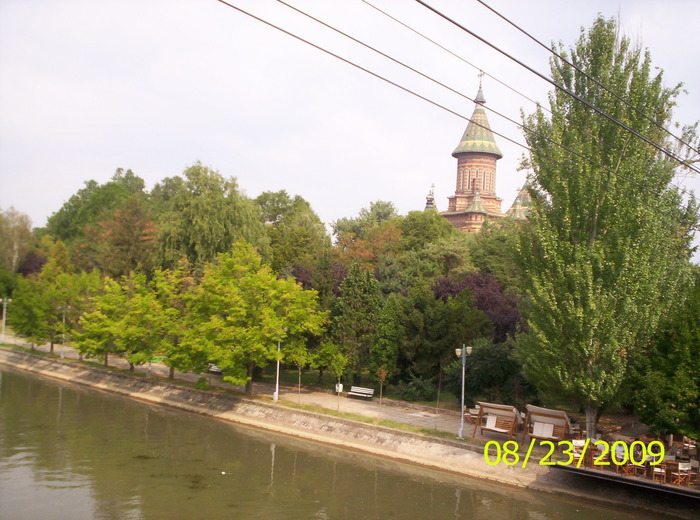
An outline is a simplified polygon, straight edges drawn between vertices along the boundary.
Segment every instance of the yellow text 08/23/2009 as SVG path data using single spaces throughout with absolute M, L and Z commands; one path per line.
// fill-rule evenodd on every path
M 537 462 L 541 465 L 561 465 L 566 466 L 573 465 L 580 467 L 587 453 L 591 456 L 593 466 L 625 465 L 629 463 L 638 465 L 642 465 L 648 462 L 652 466 L 660 463 L 664 459 L 665 449 L 663 443 L 656 441 L 645 443 L 641 441 L 635 441 L 630 444 L 623 441 L 616 441 L 611 444 L 605 441 L 588 439 L 580 446 L 569 440 L 555 442 L 531 438 L 527 451 L 524 457 L 520 455 L 520 446 L 517 442 L 512 440 L 503 442 L 493 441 L 487 442 L 484 447 L 484 459 L 487 464 L 494 466 L 502 463 L 506 465 L 526 467 L 531 457 L 535 444 L 539 442 L 539 447 L 547 449 L 547 454 Z M 551 459 L 558 447 L 562 449 L 563 458 L 556 460 Z

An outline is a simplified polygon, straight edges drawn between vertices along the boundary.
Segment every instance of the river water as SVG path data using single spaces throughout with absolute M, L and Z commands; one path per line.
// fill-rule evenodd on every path
M 640 519 L 640 515 L 489 484 L 428 471 L 361 454 L 225 423 L 211 418 L 149 405 L 87 388 L 61 383 L 16 371 L 0 370 L 0 520 L 163 519 L 216 519 L 441 520 L 567 520 Z

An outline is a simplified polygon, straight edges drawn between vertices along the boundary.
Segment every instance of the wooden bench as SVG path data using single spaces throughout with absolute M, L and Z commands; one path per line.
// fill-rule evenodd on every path
M 515 434 L 517 426 L 516 419 L 513 417 L 508 417 L 489 415 L 487 417 L 486 424 L 479 427 L 482 434 L 484 430 L 505 434 L 512 438 Z
M 355 386 L 351 386 L 350 391 L 346 393 L 348 397 L 353 397 L 371 399 L 373 399 L 374 389 Z
M 514 407 L 510 405 L 487 403 L 480 401 L 476 403 L 479 411 L 476 419 L 472 438 L 476 433 L 477 428 L 480 428 L 482 436 L 484 430 L 507 435 L 511 440 L 515 437 L 517 429 L 522 420 L 522 414 Z

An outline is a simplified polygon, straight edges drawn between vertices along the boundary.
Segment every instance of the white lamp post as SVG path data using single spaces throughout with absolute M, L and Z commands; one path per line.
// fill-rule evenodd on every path
M 4 343 L 5 341 L 6 315 L 7 309 L 7 304 L 11 302 L 12 300 L 5 297 L 3 297 L 3 303 L 2 324 L 2 335 L 1 342 Z
M 279 381 L 280 361 L 281 343 L 281 339 L 278 335 L 277 352 L 276 377 L 276 383 L 275 390 L 273 394 L 273 401 L 278 401 L 279 395 Z M 286 333 L 287 329 L 283 328 L 284 332 Z
M 465 377 L 466 357 L 472 353 L 472 346 L 465 348 L 464 343 L 461 349 L 455 349 L 455 353 L 462 361 L 462 378 L 461 401 L 461 407 L 460 418 L 461 416 L 460 426 L 458 434 L 458 439 L 463 439 L 464 423 L 464 410 L 465 388 Z M 463 353 L 466 349 L 466 355 L 463 355 Z

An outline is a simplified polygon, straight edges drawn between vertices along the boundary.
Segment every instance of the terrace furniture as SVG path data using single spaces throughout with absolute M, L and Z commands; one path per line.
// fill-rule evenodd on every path
M 476 424 L 479 416 L 479 407 L 478 404 L 476 408 L 467 408 L 465 405 L 464 414 L 468 424 Z
M 369 388 L 365 388 L 357 386 L 351 386 L 350 390 L 347 394 L 348 397 L 353 397 L 369 399 L 373 399 L 374 389 Z
M 666 463 L 662 462 L 657 465 L 653 466 L 652 475 L 652 481 L 657 482 L 661 482 L 665 483 L 667 480 L 667 467 Z
M 700 461 L 696 460 L 690 460 L 691 468 L 690 475 L 690 479 L 689 485 L 697 485 L 699 481 Z
M 679 462 L 677 468 L 671 471 L 671 483 L 677 485 L 690 485 L 691 481 L 691 462 Z
M 513 406 L 488 403 L 478 402 L 479 411 L 472 436 L 474 436 L 478 427 L 482 435 L 484 430 L 507 435 L 512 440 L 516 435 L 518 426 L 522 421 L 522 417 L 519 411 Z
M 564 440 L 574 431 L 569 417 L 564 411 L 548 409 L 527 404 L 526 407 L 527 411 L 523 433 L 522 442 L 524 442 L 527 434 L 532 438 L 554 441 Z

